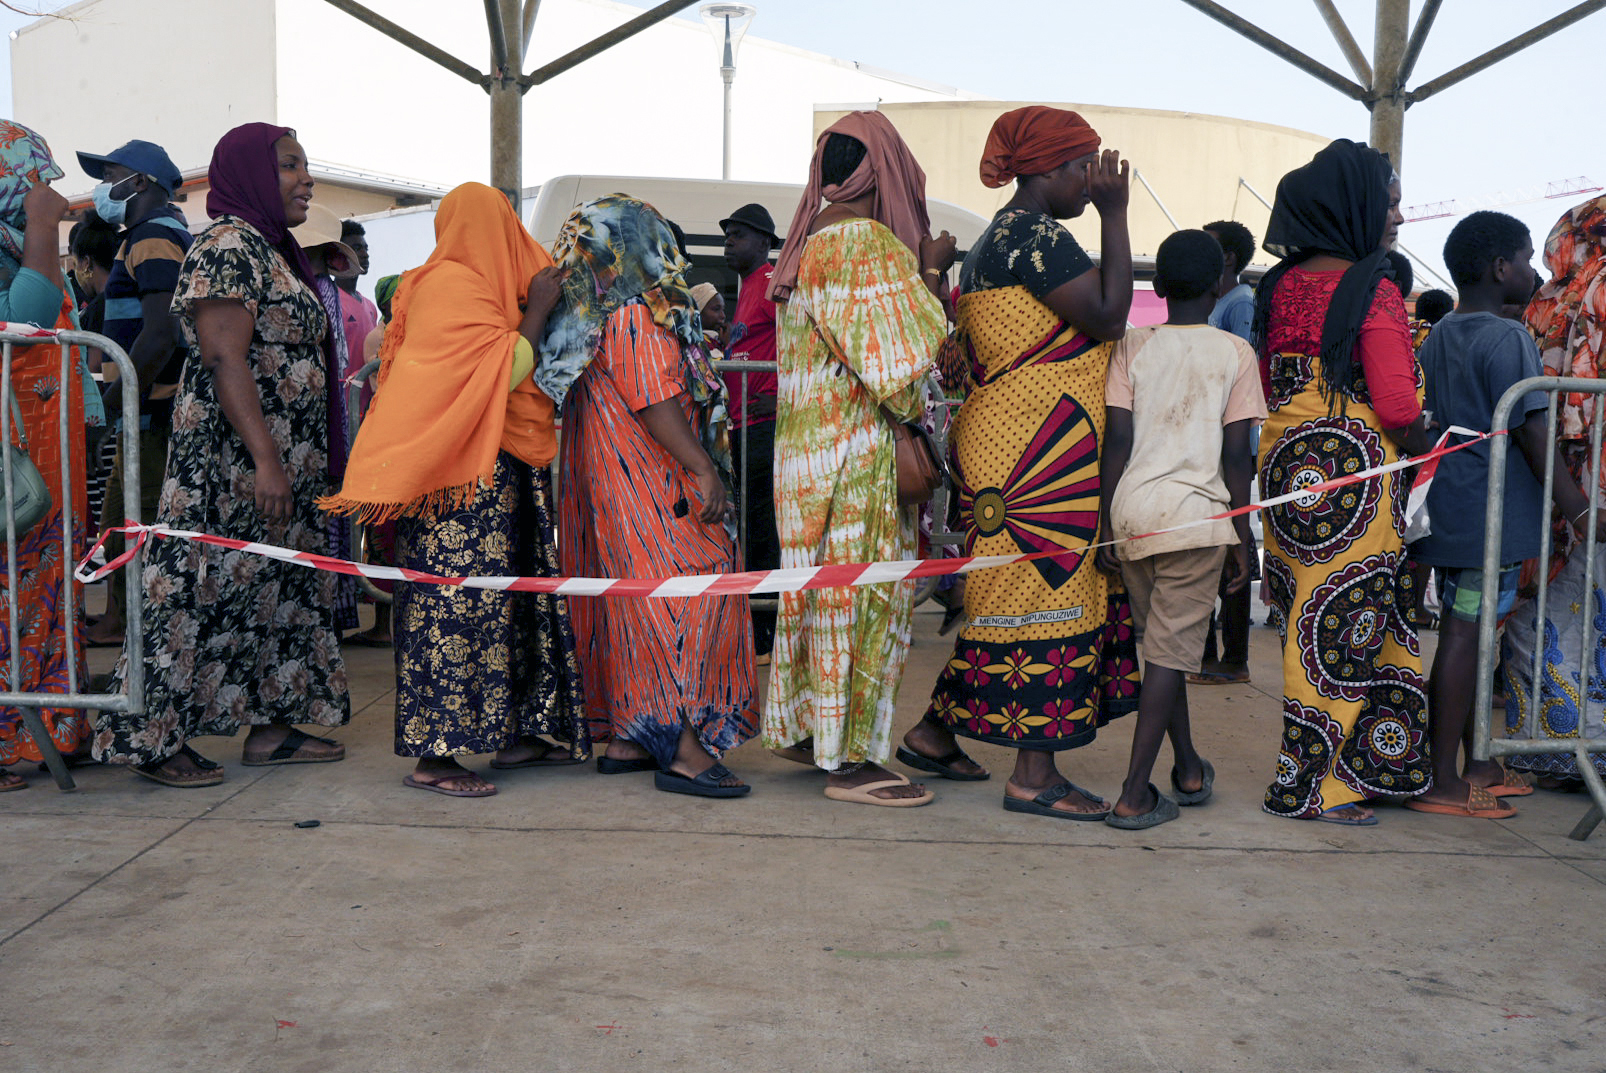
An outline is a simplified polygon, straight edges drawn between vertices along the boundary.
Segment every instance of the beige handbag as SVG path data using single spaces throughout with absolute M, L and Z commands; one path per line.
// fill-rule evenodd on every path
M 917 506 L 930 501 L 947 477 L 947 469 L 929 432 L 920 424 L 901 421 L 883 405 L 878 405 L 877 410 L 891 429 L 894 443 L 897 491 L 897 500 L 900 507 Z M 809 310 L 804 311 L 811 325 L 832 354 L 850 376 L 857 376 L 841 351 L 820 328 Z

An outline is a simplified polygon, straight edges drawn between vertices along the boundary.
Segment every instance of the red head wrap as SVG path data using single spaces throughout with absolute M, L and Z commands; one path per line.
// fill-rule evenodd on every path
M 980 180 L 991 189 L 1004 186 L 1020 175 L 1040 175 L 1053 170 L 1069 161 L 1097 150 L 1100 144 L 1100 137 L 1077 112 L 1043 106 L 1033 105 L 1006 112 L 995 121 L 987 139 L 980 165 Z

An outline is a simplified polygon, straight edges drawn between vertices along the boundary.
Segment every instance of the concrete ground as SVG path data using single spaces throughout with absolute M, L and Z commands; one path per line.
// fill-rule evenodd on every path
M 1280 678 L 1275 634 L 1254 630 L 1253 686 L 1192 690 L 1197 740 L 1219 770 L 1216 800 L 1146 834 L 1005 813 L 999 806 L 1008 753 L 984 745 L 971 751 L 996 773 L 990 784 L 936 783 L 937 803 L 911 812 L 829 803 L 818 775 L 746 745 L 729 762 L 756 787 L 749 799 L 717 803 L 654 792 L 649 776 L 598 777 L 591 767 L 500 774 L 498 797 L 459 801 L 403 788 L 408 763 L 390 753 L 393 678 L 389 651 L 349 651 L 355 713 L 341 765 L 241 768 L 237 742 L 201 739 L 200 751 L 229 765 L 222 787 L 175 792 L 116 769 L 79 769 L 80 793 L 65 795 L 30 770 L 31 789 L 0 798 L 0 842 L 7 850 L 0 910 L 0 1071 L 94 1071 L 997 1070 L 1599 1071 L 1606 1067 L 1606 975 L 1599 952 L 1606 901 L 1606 830 L 1586 844 L 1566 840 L 1585 799 L 1536 793 L 1510 822 L 1459 820 L 1383 808 L 1381 826 L 1364 830 L 1275 819 L 1258 811 L 1277 748 Z M 950 647 L 923 608 L 900 708 L 900 730 L 912 724 Z M 1120 722 L 1068 761 L 1076 780 L 1112 796 L 1124 769 L 1130 731 Z

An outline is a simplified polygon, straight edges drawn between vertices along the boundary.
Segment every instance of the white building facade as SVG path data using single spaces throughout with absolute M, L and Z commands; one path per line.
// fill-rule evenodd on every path
M 362 187 L 351 175 L 402 179 L 434 188 L 489 179 L 489 104 L 486 92 L 320 0 L 84 0 L 21 30 L 11 44 L 15 118 L 44 134 L 69 176 L 58 185 L 71 196 L 93 185 L 77 168 L 74 150 L 104 152 L 136 136 L 162 144 L 185 174 L 204 170 L 218 136 L 237 124 L 260 120 L 293 127 L 328 184 Z M 720 174 L 723 108 L 714 44 L 703 24 L 672 17 L 525 94 L 523 180 L 526 188 L 563 173 L 715 178 Z M 973 99 L 977 96 L 763 40 L 763 6 L 740 52 L 733 101 L 733 179 L 803 182 L 811 153 L 815 106 Z M 482 70 L 490 65 L 488 36 L 482 0 L 366 0 L 369 7 Z M 525 67 L 532 70 L 640 14 L 643 9 L 607 0 L 543 0 Z M 355 203 L 330 206 L 343 213 L 387 207 Z

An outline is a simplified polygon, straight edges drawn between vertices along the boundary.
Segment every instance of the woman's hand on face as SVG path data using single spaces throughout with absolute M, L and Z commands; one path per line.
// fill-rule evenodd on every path
M 935 238 L 928 236 L 921 239 L 919 260 L 923 272 L 933 269 L 941 273 L 947 271 L 955 261 L 957 245 L 956 240 L 948 231 L 944 230 Z
M 1090 200 L 1101 215 L 1123 211 L 1127 208 L 1130 189 L 1130 163 L 1121 158 L 1118 150 L 1106 149 L 1099 154 L 1099 158 L 1088 165 L 1087 186 Z
M 264 519 L 271 523 L 287 523 L 293 518 L 293 500 L 290 482 L 282 464 L 274 458 L 268 465 L 257 465 L 255 476 L 255 501 L 257 509 Z
M 68 209 L 68 201 L 44 181 L 35 184 L 25 195 L 23 206 L 26 219 L 31 224 L 47 224 L 53 226 L 58 225 L 64 218 Z
M 562 298 L 562 286 L 567 271 L 556 266 L 548 266 L 535 274 L 531 279 L 527 289 L 525 315 L 545 320 Z
M 698 514 L 699 520 L 706 524 L 715 524 L 722 521 L 726 512 L 727 500 L 725 489 L 716 467 L 710 464 L 706 470 L 697 474 L 699 493 L 704 504 Z

